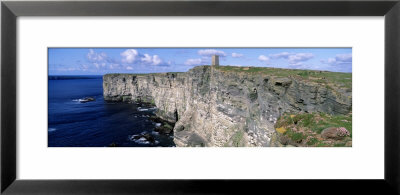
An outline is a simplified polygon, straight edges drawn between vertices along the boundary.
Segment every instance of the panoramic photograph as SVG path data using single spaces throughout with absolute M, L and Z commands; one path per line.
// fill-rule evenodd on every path
M 108 48 L 48 48 L 48 147 L 352 147 L 352 48 L 167 48 Z

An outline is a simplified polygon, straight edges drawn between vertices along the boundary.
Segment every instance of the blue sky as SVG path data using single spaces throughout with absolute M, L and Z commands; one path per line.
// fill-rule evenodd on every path
M 352 48 L 48 48 L 48 59 L 49 75 L 102 75 L 108 73 L 142 73 L 165 72 L 184 72 L 198 65 L 207 65 L 211 64 L 211 57 L 214 53 L 220 56 L 220 65 L 245 66 L 268 67 L 299 69 L 324 70 L 339 72 L 352 72 Z

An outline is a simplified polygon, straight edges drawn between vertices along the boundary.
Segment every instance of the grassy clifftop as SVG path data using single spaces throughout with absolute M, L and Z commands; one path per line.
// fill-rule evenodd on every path
M 227 72 L 233 72 L 254 74 L 258 74 L 274 76 L 283 77 L 294 77 L 306 80 L 312 82 L 324 84 L 328 86 L 335 87 L 339 87 L 351 89 L 352 87 L 352 73 L 335 72 L 323 71 L 310 70 L 290 69 L 275 68 L 265 67 L 250 67 L 228 66 L 216 66 L 215 68 L 220 71 Z M 126 75 L 140 76 L 141 75 L 156 75 L 179 74 L 184 74 L 184 72 L 169 72 L 167 73 L 120 73 L 106 74 L 111 76 Z
M 293 69 L 269 68 L 263 67 L 249 67 L 227 66 L 217 66 L 215 68 L 221 71 L 232 72 L 238 72 L 254 74 L 259 74 L 275 76 L 286 77 L 290 76 L 299 78 L 307 80 L 311 82 L 325 84 L 332 87 L 342 87 L 352 89 L 352 74 L 350 73 L 335 72 L 323 71 L 307 70 Z

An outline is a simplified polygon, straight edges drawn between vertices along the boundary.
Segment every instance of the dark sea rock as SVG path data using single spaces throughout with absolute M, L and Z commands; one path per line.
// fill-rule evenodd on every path
M 85 103 L 93 101 L 95 101 L 95 98 L 91 97 L 84 97 L 86 98 L 79 99 L 80 104 L 81 103 Z
M 158 124 L 155 129 L 154 131 L 155 131 L 162 134 L 171 134 L 173 131 L 175 124 L 176 123 L 172 123 L 166 120 L 164 120 L 156 116 L 152 116 L 151 118 L 150 116 L 150 120 Z
M 152 135 L 148 133 L 143 133 L 145 134 L 135 135 L 134 135 L 130 138 L 134 141 L 140 141 L 142 143 L 148 142 L 152 144 L 154 144 L 156 140 L 155 139 Z

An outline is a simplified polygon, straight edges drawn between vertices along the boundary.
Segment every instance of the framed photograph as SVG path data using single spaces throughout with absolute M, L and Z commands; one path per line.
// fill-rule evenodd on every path
M 3 1 L 1 5 L 2 40 L 1 49 L 1 192 L 7 194 L 80 194 L 103 193 L 109 194 L 210 193 L 255 193 L 265 188 L 280 188 L 284 194 L 298 193 L 317 194 L 329 188 L 329 193 L 343 193 L 343 185 L 347 188 L 346 193 L 378 192 L 388 194 L 400 193 L 399 181 L 398 85 L 400 5 L 397 0 L 383 1 L 115 1 Z M 319 190 L 305 190 L 304 186 L 316 185 Z
M 352 147 L 352 48 L 165 48 L 152 48 L 48 48 L 48 147 L 189 147 L 291 147 Z

